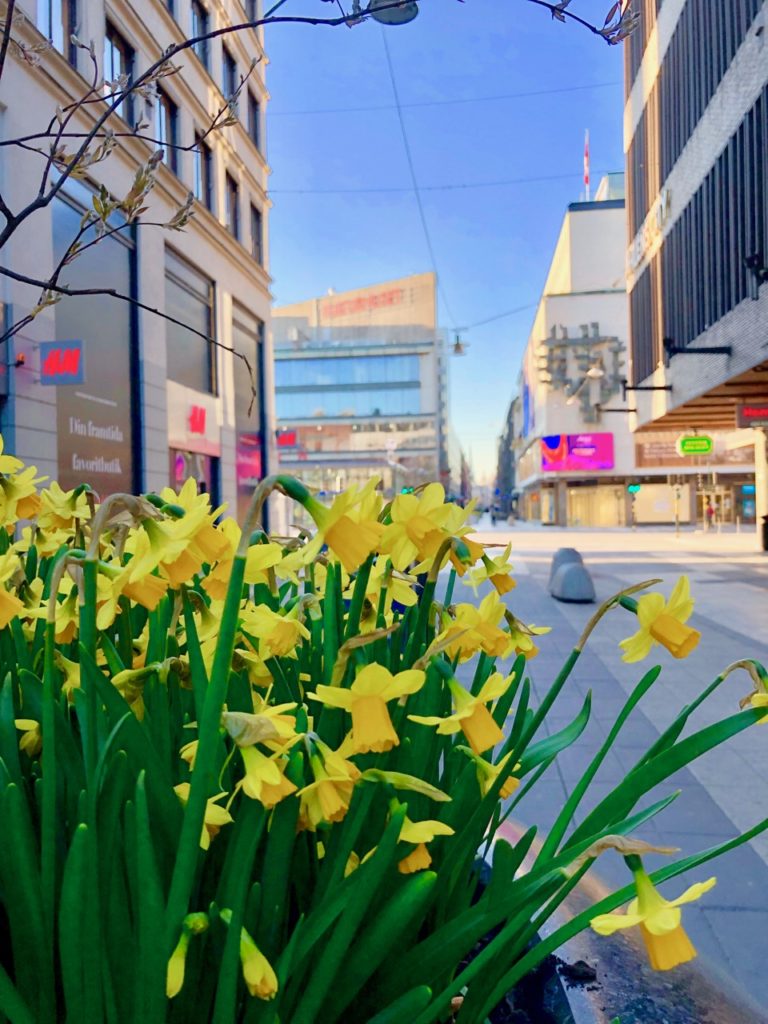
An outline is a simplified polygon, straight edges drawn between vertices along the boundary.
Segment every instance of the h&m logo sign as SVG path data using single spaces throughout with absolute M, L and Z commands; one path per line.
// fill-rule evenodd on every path
M 44 342 L 40 343 L 40 383 L 44 385 L 56 385 L 81 384 L 85 382 L 85 367 L 83 342 L 79 340 L 66 341 Z
M 207 412 L 206 407 L 202 405 L 193 404 L 189 406 L 188 422 L 189 434 L 205 435 L 206 431 L 206 424 Z

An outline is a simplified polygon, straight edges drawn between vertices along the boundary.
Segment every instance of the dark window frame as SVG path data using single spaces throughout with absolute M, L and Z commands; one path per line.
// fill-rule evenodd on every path
M 77 25 L 78 17 L 78 0 L 37 0 L 35 22 L 39 30 L 46 37 L 53 47 L 61 53 L 73 67 L 77 67 L 77 47 L 71 42 L 71 37 Z M 61 27 L 61 49 L 56 45 L 58 32 L 53 30 Z M 40 9 L 44 7 L 44 18 L 40 19 Z M 40 24 L 41 19 L 45 24 Z
M 240 207 L 240 190 L 238 180 L 227 170 L 225 177 L 225 214 L 226 228 L 236 240 L 240 240 L 241 236 Z
M 249 88 L 248 93 L 248 121 L 247 125 L 248 135 L 254 145 L 259 152 L 262 152 L 262 109 L 260 100 L 253 90 Z
M 239 84 L 237 59 L 225 44 L 222 49 L 222 91 L 226 99 L 229 99 L 235 95 Z
M 263 212 L 261 208 L 252 202 L 250 206 L 251 251 L 251 255 L 260 266 L 264 267 L 264 223 Z
M 202 0 L 191 0 L 191 33 L 193 37 L 206 34 L 210 31 L 210 14 Z M 198 59 L 206 70 L 210 71 L 210 55 L 209 40 L 205 39 L 196 44 L 192 48 Z
M 179 137 L 179 107 L 163 89 L 159 88 L 157 93 L 156 104 L 156 121 L 157 139 L 165 148 L 164 161 L 170 170 L 177 174 L 179 169 L 179 157 L 178 153 Z
M 193 192 L 197 200 L 207 209 L 212 212 L 214 207 L 213 198 L 213 156 L 211 148 L 204 140 L 201 133 L 195 132 L 195 147 L 193 151 Z
M 216 354 L 216 329 L 217 301 L 216 284 L 212 279 L 173 247 L 165 244 L 164 281 L 171 279 L 175 285 L 195 298 L 200 299 L 202 294 L 197 291 L 179 274 L 169 268 L 168 253 L 178 263 L 189 270 L 197 278 L 207 283 L 208 333 L 211 340 L 207 342 L 208 370 L 208 386 L 202 393 L 217 395 L 219 382 Z M 170 373 L 167 368 L 166 372 L 169 380 L 176 380 Z M 202 342 L 204 339 L 192 336 Z
M 104 59 L 103 72 L 104 78 L 113 81 L 121 74 L 128 74 L 129 83 L 133 78 L 136 56 L 136 50 L 111 21 L 107 19 L 106 24 L 104 42 Z M 115 110 L 128 124 L 132 124 L 134 112 L 134 97 L 132 92 L 119 104 Z M 113 58 L 115 54 L 120 54 L 120 68 L 117 72 Z M 108 52 L 110 57 L 109 68 L 107 58 Z

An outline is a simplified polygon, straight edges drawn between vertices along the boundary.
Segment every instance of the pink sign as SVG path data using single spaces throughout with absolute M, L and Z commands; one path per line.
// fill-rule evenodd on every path
M 614 456 L 613 435 L 609 433 L 594 433 L 592 434 L 554 435 L 541 438 L 542 470 L 546 472 L 569 472 L 609 470 L 614 468 Z

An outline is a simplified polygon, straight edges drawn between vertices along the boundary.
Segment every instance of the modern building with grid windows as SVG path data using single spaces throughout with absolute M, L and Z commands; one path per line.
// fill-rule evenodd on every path
M 436 480 L 442 481 L 447 493 L 463 498 L 468 487 L 461 449 L 452 437 L 448 424 L 446 348 L 442 332 L 436 327 L 436 277 L 431 272 L 277 308 L 273 312 L 278 453 L 281 468 L 299 476 L 318 491 L 334 494 L 353 483 L 365 483 L 372 474 L 379 476 L 386 494 Z
M 264 151 L 266 94 L 262 34 L 249 29 L 197 44 L 174 58 L 179 71 L 161 79 L 156 88 L 128 97 L 108 123 L 119 135 L 120 146 L 77 181 L 71 180 L 36 218 L 33 231 L 19 231 L 4 248 L 3 259 L 20 274 L 37 277 L 51 272 L 74 237 L 101 184 L 116 198 L 127 195 L 137 171 L 161 147 L 163 154 L 142 220 L 154 222 L 137 226 L 112 217 L 111 234 L 67 264 L 61 279 L 72 287 L 111 287 L 135 300 L 130 304 L 104 295 L 63 299 L 45 310 L 3 347 L 0 422 L 7 448 L 68 488 L 86 480 L 102 496 L 116 491 L 155 490 L 191 477 L 235 512 L 243 509 L 256 481 L 266 473 L 274 432 L 268 260 L 268 168 Z M 44 130 L 58 108 L 66 108 L 88 91 L 93 64 L 87 49 L 72 40 L 92 41 L 100 84 L 70 126 L 81 133 L 105 107 L 99 95 L 121 76 L 136 77 L 158 60 L 167 47 L 205 32 L 257 18 L 261 4 L 235 0 L 44 0 L 20 0 L 18 35 L 27 47 L 40 49 L 39 63 L 25 61 L 12 46 L 5 69 L 2 132 L 5 140 Z M 23 207 L 38 186 L 44 160 L 38 152 L 2 149 L 2 196 L 13 210 Z M 39 300 L 39 289 L 3 278 L 2 300 L 6 324 L 17 323 Z M 45 372 L 49 353 L 72 345 L 81 355 L 77 380 Z M 193 216 L 182 232 L 162 229 L 184 203 L 193 192 Z M 221 130 L 208 131 L 220 110 L 236 115 Z M 245 77 L 235 104 L 227 104 Z
M 665 430 L 677 435 L 726 435 L 728 450 L 746 452 L 755 476 L 736 484 L 702 467 L 698 501 L 713 502 L 719 518 L 757 521 L 758 532 L 768 511 L 768 473 L 765 429 L 768 425 L 768 78 L 768 1 L 756 0 L 640 0 L 641 25 L 626 43 L 625 136 L 629 238 L 627 277 L 629 291 L 631 352 L 628 390 L 638 432 Z M 666 460 L 671 475 L 676 469 L 674 455 Z

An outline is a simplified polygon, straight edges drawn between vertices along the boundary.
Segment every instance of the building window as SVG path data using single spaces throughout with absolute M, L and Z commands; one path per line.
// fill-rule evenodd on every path
M 252 203 L 251 208 L 251 250 L 253 258 L 261 265 L 264 265 L 263 236 L 263 218 L 262 211 Z
M 205 143 L 200 133 L 195 133 L 195 147 L 193 151 L 194 169 L 193 191 L 196 199 L 204 205 L 209 210 L 213 210 L 212 193 L 212 155 L 210 147 Z
M 232 320 L 232 344 L 234 351 L 234 412 L 236 436 L 236 461 L 238 504 L 238 517 L 242 522 L 255 486 L 265 476 L 262 365 L 264 331 L 263 322 L 237 303 L 233 303 Z
M 38 0 L 37 7 L 37 26 L 41 32 L 50 41 L 54 48 L 64 55 L 72 65 L 76 65 L 77 50 L 71 41 L 71 35 L 75 30 L 77 22 L 77 11 L 76 0 Z
M 198 0 L 192 0 L 191 5 L 191 29 L 193 38 L 207 35 L 209 31 L 209 17 L 208 12 L 204 5 Z M 209 69 L 209 54 L 208 39 L 202 39 L 193 45 L 193 49 L 198 58 L 205 68 Z
M 211 393 L 215 391 L 215 364 L 213 343 L 200 335 L 211 338 L 213 334 L 214 285 L 212 281 L 170 249 L 166 249 L 165 280 L 165 313 L 198 332 L 166 320 L 166 355 L 168 379 L 198 391 Z
M 164 161 L 169 168 L 177 174 L 178 167 L 178 108 L 163 90 L 158 90 L 156 113 L 156 126 L 157 140 L 164 148 Z
M 114 27 L 111 23 L 107 22 L 105 34 L 105 39 L 103 73 L 105 81 L 105 94 L 109 95 L 114 91 L 111 85 L 106 83 L 112 83 L 122 76 L 132 77 L 134 64 L 134 50 Z M 132 122 L 133 114 L 133 98 L 132 93 L 116 107 L 116 112 L 128 122 Z
M 259 20 L 260 16 L 260 0 L 246 0 L 246 10 L 249 23 Z
M 222 86 L 223 92 L 226 98 L 231 98 L 236 92 L 239 84 L 238 80 L 237 63 L 235 59 L 225 45 L 223 51 Z
M 238 182 L 227 172 L 225 187 L 225 209 L 226 227 L 236 239 L 240 239 L 239 191 Z
M 259 101 L 252 91 L 248 91 L 248 134 L 257 149 L 261 150 L 261 107 Z

